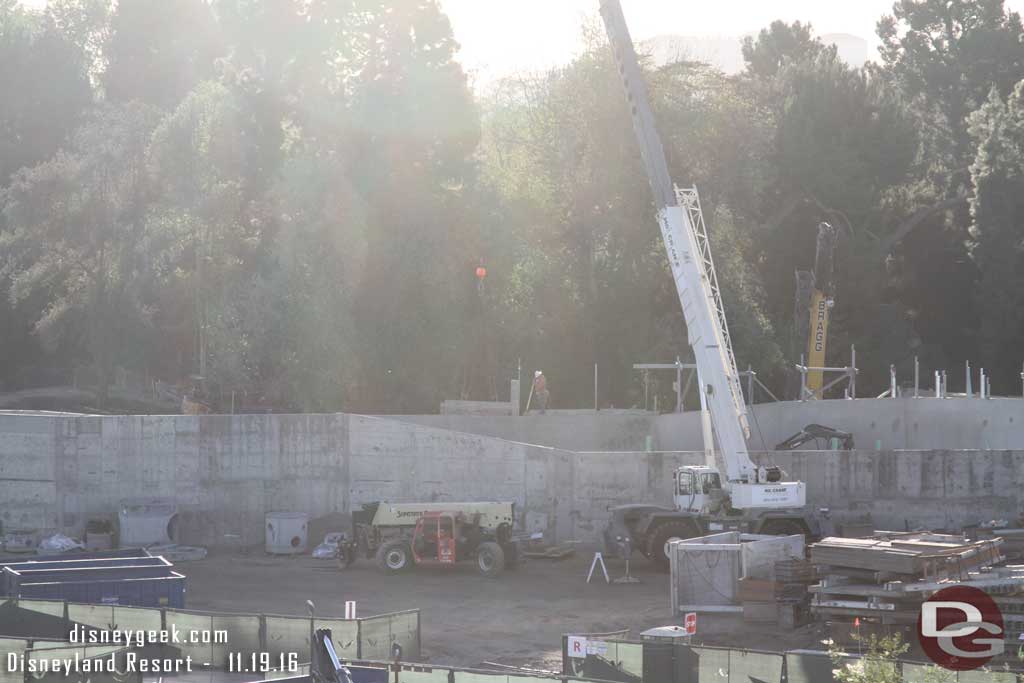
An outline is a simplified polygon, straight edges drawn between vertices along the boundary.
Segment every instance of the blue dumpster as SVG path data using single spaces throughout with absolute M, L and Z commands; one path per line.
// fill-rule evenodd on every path
M 164 557 L 140 557 L 23 561 L 0 566 L 0 590 L 7 596 L 28 599 L 62 600 L 72 602 L 129 605 L 134 606 L 183 608 L 185 604 L 185 577 L 173 570 L 173 566 Z

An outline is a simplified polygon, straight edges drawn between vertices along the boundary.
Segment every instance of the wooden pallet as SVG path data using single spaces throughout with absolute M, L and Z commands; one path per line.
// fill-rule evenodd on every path
M 777 561 L 774 566 L 774 572 L 775 580 L 780 583 L 813 583 L 817 577 L 817 572 L 815 566 L 810 562 L 806 560 L 785 560 L 781 561 Z
M 741 578 L 737 583 L 737 598 L 742 602 L 770 602 L 774 601 L 778 588 L 777 582 L 765 580 L 746 578 Z

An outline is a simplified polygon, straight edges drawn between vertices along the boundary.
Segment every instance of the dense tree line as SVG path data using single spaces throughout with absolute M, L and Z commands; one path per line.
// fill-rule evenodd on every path
M 686 358 L 685 331 L 653 219 L 649 194 L 612 60 L 600 33 L 585 27 L 586 47 L 574 62 L 549 72 L 511 77 L 474 94 L 458 61 L 457 37 L 434 0 L 52 0 L 44 12 L 0 0 L 0 347 L 0 389 L 62 383 L 86 369 L 104 401 L 119 371 L 177 384 L 192 376 L 282 410 L 432 411 L 442 398 L 503 398 L 518 369 L 545 368 L 557 408 L 590 405 L 597 363 L 602 405 L 630 406 L 642 400 L 632 363 Z M 700 189 L 739 363 L 781 393 L 804 340 L 794 339 L 794 270 L 812 266 L 817 223 L 825 220 L 840 228 L 830 357 L 838 365 L 856 343 L 863 391 L 888 387 L 888 366 L 953 369 L 968 359 L 991 370 L 995 391 L 1018 391 L 1024 323 L 1024 26 L 999 0 L 900 0 L 878 24 L 881 62 L 847 65 L 804 24 L 776 22 L 742 45 L 746 71 L 730 76 L 697 61 L 644 66 L 674 179 Z

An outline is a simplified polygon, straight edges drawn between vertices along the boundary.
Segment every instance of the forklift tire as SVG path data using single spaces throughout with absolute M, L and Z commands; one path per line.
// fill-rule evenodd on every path
M 682 539 L 690 538 L 694 536 L 693 524 L 681 521 L 666 521 L 654 528 L 651 532 L 646 553 L 660 571 L 669 571 L 670 563 L 665 547 L 668 541 L 675 538 Z
M 380 568 L 389 573 L 397 573 L 405 571 L 411 568 L 413 564 L 411 549 L 407 541 L 403 540 L 392 540 L 381 545 L 376 554 L 376 560 Z
M 481 544 L 477 551 L 477 562 L 480 573 L 484 576 L 490 578 L 494 578 L 501 574 L 505 567 L 506 560 L 504 551 L 498 543 L 489 541 Z

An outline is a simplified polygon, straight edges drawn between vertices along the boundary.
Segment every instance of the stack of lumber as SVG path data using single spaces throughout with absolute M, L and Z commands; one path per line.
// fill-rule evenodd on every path
M 810 561 L 794 559 L 792 560 L 776 561 L 774 568 L 776 587 L 776 599 L 781 602 L 799 602 L 805 600 L 808 596 L 808 586 L 815 583 L 817 579 L 817 575 L 815 567 Z
M 776 561 L 774 568 L 776 590 L 775 597 L 778 607 L 778 622 L 781 628 L 793 629 L 803 625 L 810 620 L 810 596 L 807 588 L 818 580 L 814 565 L 810 561 L 799 559 Z
M 808 615 L 809 599 L 808 586 L 816 581 L 815 567 L 807 560 L 797 559 L 775 561 L 772 579 L 741 578 L 738 583 L 737 597 L 742 605 L 744 620 L 750 622 L 776 622 L 788 628 L 794 628 L 806 622 Z
M 807 589 L 812 595 L 812 612 L 822 618 L 851 619 L 858 617 L 878 618 L 883 624 L 903 624 L 916 622 L 922 602 L 938 590 L 956 585 L 968 585 L 982 588 L 989 592 L 1015 593 L 1024 589 L 1024 567 L 994 567 L 1005 559 L 999 550 L 1003 540 L 996 538 L 971 543 L 960 536 L 925 533 L 902 533 L 880 532 L 872 539 L 826 538 L 810 547 L 810 558 L 821 580 Z
M 743 620 L 749 622 L 763 622 L 774 623 L 777 619 L 777 611 L 775 599 L 777 588 L 776 581 L 743 577 L 739 580 L 737 586 L 737 597 L 743 608 Z
M 977 534 L 977 538 L 984 540 L 995 538 L 1001 538 L 1003 541 L 1001 548 L 1002 554 L 1009 560 L 1017 560 L 1024 559 L 1024 529 L 1018 528 L 989 528 L 987 529 L 978 529 Z

